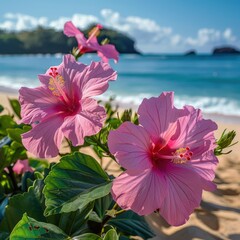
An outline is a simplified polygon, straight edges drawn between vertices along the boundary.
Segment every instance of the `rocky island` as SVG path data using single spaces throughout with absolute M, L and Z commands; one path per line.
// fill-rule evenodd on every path
M 224 47 L 220 47 L 214 48 L 212 53 L 213 55 L 217 55 L 232 54 L 240 54 L 240 50 L 237 49 L 237 48 L 229 46 L 222 46 Z
M 196 50 L 190 50 L 186 52 L 185 51 L 184 56 L 193 56 L 197 55 L 197 54 Z

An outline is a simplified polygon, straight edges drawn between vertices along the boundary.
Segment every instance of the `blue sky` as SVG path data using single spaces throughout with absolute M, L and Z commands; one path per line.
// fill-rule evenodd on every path
M 119 1 L 115 0 L 45 0 L 37 1 L 29 0 L 2 0 L 0 3 L 0 28 L 10 30 L 32 29 L 38 25 L 49 26 L 61 30 L 65 21 L 72 20 L 77 27 L 84 28 L 89 24 L 97 21 L 107 27 L 111 27 L 128 34 L 136 40 L 137 48 L 144 52 L 169 53 L 186 51 L 190 49 L 195 49 L 200 52 L 210 52 L 214 46 L 229 45 L 240 47 L 240 13 L 239 15 L 240 4 L 240 0 L 165 0 L 123 0 Z

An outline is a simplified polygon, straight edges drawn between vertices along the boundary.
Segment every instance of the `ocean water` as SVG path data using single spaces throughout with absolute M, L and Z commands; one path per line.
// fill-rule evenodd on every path
M 194 107 L 202 109 L 204 113 L 217 116 L 240 119 L 240 56 L 217 56 L 205 55 L 193 56 L 171 55 L 121 55 L 118 65 L 111 62 L 112 67 L 118 72 L 118 78 L 116 82 L 111 82 L 108 91 L 101 97 L 105 100 L 111 96 L 115 96 L 118 103 L 125 107 L 133 106 L 136 109 L 144 97 L 148 98 L 152 96 L 158 96 L 164 91 L 175 91 L 175 104 L 178 108 L 184 105 L 193 105 Z M 60 64 L 62 60 L 62 55 L 32 55 L 10 56 L 0 56 L 0 86 L 18 89 L 23 86 L 34 87 L 40 84 L 36 76 L 43 73 L 51 66 Z M 80 61 L 88 65 L 92 60 L 99 61 L 98 57 L 93 54 L 89 54 L 81 58 Z

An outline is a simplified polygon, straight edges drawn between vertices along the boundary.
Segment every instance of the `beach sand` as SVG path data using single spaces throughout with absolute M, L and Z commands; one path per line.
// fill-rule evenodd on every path
M 202 239 L 206 240 L 219 239 L 227 239 L 236 240 L 240 239 L 240 153 L 238 152 L 240 143 L 240 128 L 240 124 L 232 123 L 229 121 L 225 122 L 217 121 L 219 127 L 215 135 L 217 139 L 218 139 L 225 128 L 228 130 L 235 130 L 237 133 L 236 141 L 239 141 L 239 143 L 231 148 L 233 152 L 227 155 L 223 155 L 219 157 L 219 163 L 217 168 L 215 181 L 217 184 L 217 190 L 214 192 L 203 192 L 203 199 L 200 207 L 196 209 L 194 213 L 190 217 L 189 221 L 185 225 L 178 227 L 170 227 L 158 214 L 153 214 L 147 217 L 148 222 L 150 223 L 157 235 L 154 239 L 175 240 Z M 9 103 L 8 102 L 8 98 L 17 98 L 17 92 L 6 88 L 0 87 L 0 104 L 6 107 L 5 113 L 11 112 Z M 92 154 L 91 150 L 85 148 L 83 152 Z M 114 168 L 114 164 L 112 164 L 110 168 Z

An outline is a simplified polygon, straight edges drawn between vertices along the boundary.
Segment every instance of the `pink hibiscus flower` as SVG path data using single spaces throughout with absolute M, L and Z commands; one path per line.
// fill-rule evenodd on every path
M 18 160 L 13 167 L 13 171 L 17 174 L 22 174 L 28 171 L 31 172 L 33 172 L 33 170 L 29 165 L 29 163 L 27 159 L 25 160 Z
M 101 94 L 107 90 L 108 86 L 108 81 L 117 79 L 117 75 L 107 63 L 93 62 L 88 66 L 75 61 L 72 55 L 65 55 L 62 64 L 56 67 L 52 67 L 44 74 L 39 76 L 42 85 L 33 89 L 22 87 L 19 92 L 20 96 L 19 98 L 21 106 L 22 123 L 31 124 L 33 128 L 29 132 L 22 134 L 22 141 L 27 150 L 39 157 L 47 158 L 57 156 L 62 141 L 64 137 L 69 138 L 74 146 L 81 145 L 84 141 L 84 137 L 96 134 L 101 128 L 106 116 L 104 108 L 98 105 L 96 100 L 92 99 L 91 97 Z
M 80 53 L 85 54 L 83 53 L 97 51 L 99 57 L 101 57 L 103 62 L 108 62 L 108 59 L 114 59 L 115 62 L 119 61 L 118 60 L 119 54 L 116 49 L 114 45 L 110 44 L 100 45 L 99 44 L 97 40 L 96 35 L 98 35 L 100 29 L 102 29 L 102 26 L 98 24 L 91 32 L 89 38 L 87 39 L 85 38 L 83 33 L 79 31 L 79 29 L 75 27 L 71 21 L 69 21 L 65 23 L 64 28 L 64 34 L 69 37 L 75 37 L 78 43 L 78 46 Z
M 202 119 L 201 111 L 190 106 L 186 106 L 182 109 L 178 109 L 173 106 L 173 92 L 164 92 L 157 98 L 144 99 L 138 110 L 140 125 L 135 125 L 129 122 L 125 122 L 116 130 L 110 132 L 108 141 L 110 152 L 115 155 L 117 162 L 127 170 L 113 181 L 112 194 L 115 201 L 124 209 L 130 209 L 141 215 L 146 215 L 158 210 L 169 224 L 177 226 L 185 223 L 194 209 L 199 206 L 202 194 L 202 190 L 215 190 L 215 185 L 212 181 L 215 175 L 214 171 L 218 161 L 214 154 L 215 142 L 213 131 L 217 129 L 217 125 L 210 120 L 206 120 Z

